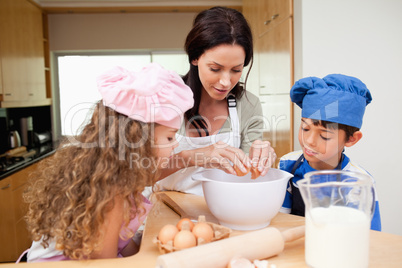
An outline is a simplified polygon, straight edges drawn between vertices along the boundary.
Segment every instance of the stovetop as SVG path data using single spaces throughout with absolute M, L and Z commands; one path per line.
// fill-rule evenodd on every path
M 33 157 L 27 157 L 29 158 L 16 159 L 10 158 L 12 159 L 7 159 L 1 160 L 0 158 L 0 172 L 9 171 L 27 163 L 33 160 Z
M 53 151 L 53 146 L 49 145 L 49 146 L 32 149 L 28 151 L 23 155 L 25 156 L 15 156 L 9 157 L 11 156 L 2 155 L 0 158 L 0 179 L 13 173 L 19 169 L 19 168 L 28 164 L 32 161 L 32 163 Z

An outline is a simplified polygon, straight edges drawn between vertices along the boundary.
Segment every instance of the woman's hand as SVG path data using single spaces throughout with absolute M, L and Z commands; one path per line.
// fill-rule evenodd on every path
M 255 140 L 252 144 L 250 148 L 249 154 L 249 158 L 251 159 L 253 167 L 258 167 L 258 169 L 261 173 L 261 177 L 262 176 L 266 175 L 269 169 L 275 162 L 277 156 L 276 155 L 274 150 L 271 146 L 270 142 L 268 141 Z
M 251 167 L 251 160 L 241 149 L 235 148 L 221 141 L 206 147 L 194 150 L 186 151 L 186 158 L 191 159 L 190 164 L 194 166 L 198 166 L 208 168 L 217 168 L 222 170 L 230 174 L 237 175 L 233 165 L 235 165 L 241 170 L 245 173 L 247 173 L 247 169 Z

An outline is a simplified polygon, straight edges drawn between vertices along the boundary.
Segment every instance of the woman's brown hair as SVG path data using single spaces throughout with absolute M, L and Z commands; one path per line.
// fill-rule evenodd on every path
M 41 240 L 43 245 L 48 246 L 50 242 L 55 242 L 57 250 L 62 250 L 64 255 L 72 259 L 87 259 L 95 251 L 102 247 L 99 242 L 103 234 L 102 225 L 105 221 L 105 215 L 114 207 L 114 200 L 116 196 L 122 197 L 124 201 L 124 229 L 131 219 L 144 213 L 141 194 L 145 186 L 153 185 L 155 180 L 155 167 L 142 168 L 140 163 L 131 161 L 146 158 L 150 160 L 155 159 L 152 153 L 151 125 L 132 120 L 103 105 L 101 100 L 96 106 L 91 120 L 83 129 L 82 134 L 74 138 L 74 142 L 65 142 L 60 146 L 55 154 L 44 161 L 32 178 L 32 184 L 24 196 L 29 207 L 26 219 L 33 241 Z M 148 161 L 153 163 L 157 161 Z
M 185 48 L 190 65 L 190 70 L 183 78 L 186 84 L 192 89 L 194 96 L 194 106 L 184 114 L 186 117 L 198 131 L 201 137 L 199 129 L 203 129 L 208 134 L 206 123 L 199 114 L 199 108 L 201 96 L 202 85 L 199 77 L 198 66 L 193 66 L 192 61 L 198 59 L 207 50 L 223 44 L 235 45 L 239 45 L 245 50 L 245 59 L 244 66 L 252 65 L 253 57 L 253 42 L 251 30 L 247 21 L 243 15 L 238 11 L 234 9 L 223 7 L 215 7 L 201 12 L 196 16 L 193 26 L 187 36 L 185 44 Z M 245 89 L 245 83 L 238 82 L 231 91 L 237 99 L 241 98 Z M 247 81 L 248 74 L 245 80 Z

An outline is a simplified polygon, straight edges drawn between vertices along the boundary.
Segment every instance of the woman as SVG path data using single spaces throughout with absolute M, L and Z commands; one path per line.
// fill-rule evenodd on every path
M 244 172 L 253 164 L 264 176 L 275 160 L 276 156 L 273 149 L 268 141 L 261 141 L 262 137 L 263 121 L 261 104 L 256 96 L 245 90 L 245 85 L 239 82 L 244 67 L 252 63 L 253 53 L 253 46 L 251 30 L 244 16 L 239 12 L 233 9 L 221 7 L 216 7 L 203 11 L 196 16 L 193 26 L 186 39 L 185 48 L 189 58 L 190 70 L 183 78 L 185 82 L 192 90 L 194 94 L 194 107 L 185 113 L 185 124 L 180 129 L 176 138 L 179 143 L 171 162 L 169 168 L 162 170 L 162 176 L 168 176 L 158 183 L 159 190 L 175 190 L 194 194 L 203 195 L 200 183 L 192 180 L 191 175 L 199 169 L 212 167 L 221 169 L 230 174 L 236 174 L 234 165 Z

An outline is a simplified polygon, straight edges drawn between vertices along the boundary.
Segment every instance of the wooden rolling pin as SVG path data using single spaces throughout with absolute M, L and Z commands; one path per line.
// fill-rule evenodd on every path
M 203 268 L 208 267 L 225 268 L 233 257 L 243 257 L 253 261 L 257 259 L 266 259 L 282 252 L 286 242 L 294 241 L 304 236 L 305 230 L 305 226 L 300 226 L 281 232 L 274 227 L 270 227 L 221 240 L 171 253 L 158 256 L 156 263 L 156 268 L 186 268 L 190 267 L 195 268 Z

